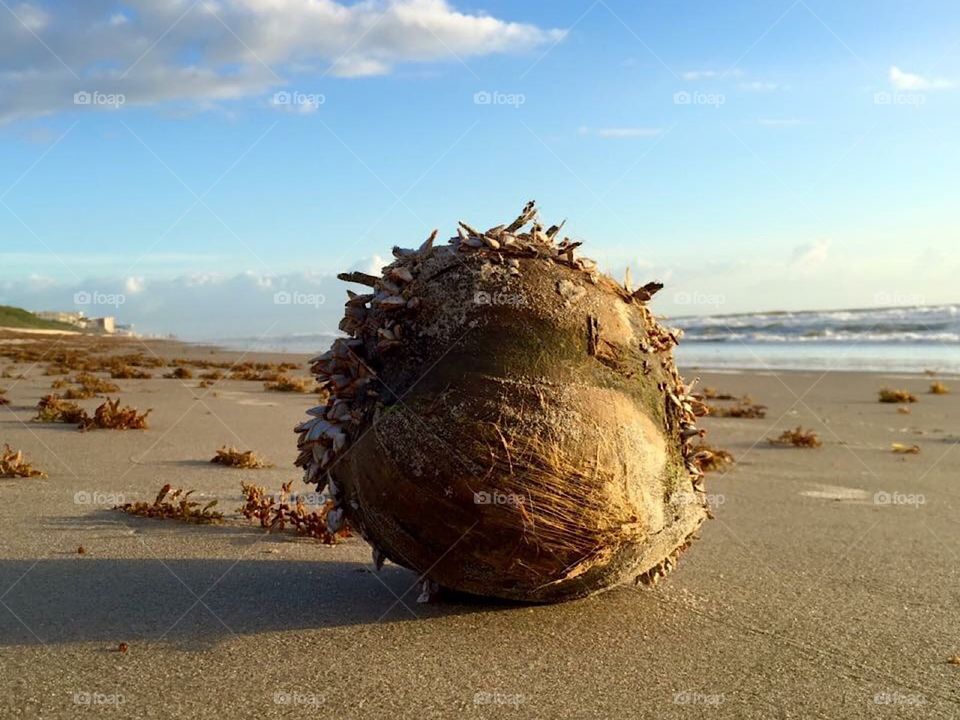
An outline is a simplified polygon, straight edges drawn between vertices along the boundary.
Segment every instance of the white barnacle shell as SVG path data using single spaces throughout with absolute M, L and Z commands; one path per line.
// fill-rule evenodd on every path
M 375 304 L 382 309 L 387 310 L 393 310 L 405 307 L 406 305 L 406 300 L 400 296 L 395 294 L 396 295 L 388 295 L 380 299 L 375 301 Z
M 405 267 L 397 267 L 390 270 L 389 275 L 391 279 L 405 283 L 409 283 L 413 281 L 413 276 L 409 269 Z
M 422 604 L 431 602 L 439 591 L 439 585 L 435 582 L 425 578 L 420 581 L 420 593 L 417 598 L 416 603 Z
M 337 507 L 329 511 L 327 518 L 327 528 L 330 533 L 336 533 L 343 527 L 343 517 L 344 513 L 342 508 Z

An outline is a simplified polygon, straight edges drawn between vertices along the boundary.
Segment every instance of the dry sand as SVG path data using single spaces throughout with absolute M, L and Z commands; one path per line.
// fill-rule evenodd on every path
M 0 711 L 3 717 L 298 717 L 771 718 L 960 717 L 960 667 L 946 662 L 960 651 L 960 504 L 958 395 L 927 396 L 928 378 L 849 373 L 703 374 L 705 384 L 736 394 L 748 393 L 770 408 L 766 420 L 706 419 L 710 442 L 732 451 L 739 461 L 728 473 L 708 476 L 716 516 L 670 576 L 655 588 L 622 587 L 584 601 L 536 608 L 462 598 L 431 606 L 416 605 L 413 574 L 390 564 L 374 575 L 367 546 L 356 538 L 333 548 L 287 535 L 268 535 L 238 519 L 215 528 L 131 517 L 108 509 L 115 500 L 151 499 L 164 482 L 196 490 L 231 513 L 239 503 L 241 478 L 275 488 L 299 475 L 291 466 L 295 439 L 291 431 L 312 397 L 264 392 L 260 383 L 225 381 L 210 390 L 196 389 L 197 380 L 119 380 L 123 403 L 153 409 L 149 431 L 77 433 L 72 427 L 29 424 L 35 403 L 50 387 L 41 365 L 22 380 L 0 379 L 12 403 L 0 409 L 0 441 L 22 449 L 49 479 L 0 480 Z M 208 460 L 222 443 L 255 449 L 278 466 L 252 472 L 211 466 Z M 825 443 L 819 450 L 774 449 L 764 439 L 798 423 L 816 430 Z M 881 385 L 904 387 L 921 395 L 909 416 L 875 400 Z M 920 455 L 894 456 L 891 441 L 920 445 Z M 155 352 L 186 354 L 174 344 L 153 343 Z M 190 348 L 195 357 L 214 357 L 208 349 Z

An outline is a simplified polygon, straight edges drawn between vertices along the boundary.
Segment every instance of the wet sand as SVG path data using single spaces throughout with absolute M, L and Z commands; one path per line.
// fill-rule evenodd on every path
M 216 527 L 137 518 L 109 510 L 116 501 L 150 500 L 164 483 L 191 488 L 232 516 L 239 503 L 241 479 L 275 489 L 288 480 L 304 490 L 292 462 L 295 426 L 312 397 L 264 391 L 260 382 L 225 381 L 201 390 L 197 380 L 120 380 L 122 403 L 152 409 L 148 431 L 79 433 L 70 426 L 32 424 L 33 408 L 52 381 L 40 365 L 22 380 L 1 379 L 12 403 L 0 408 L 0 440 L 22 450 L 49 478 L 0 481 L 0 708 L 4 717 L 73 717 L 100 712 L 125 717 L 319 717 L 746 718 L 960 717 L 960 668 L 946 661 L 960 652 L 960 454 L 960 381 L 953 395 L 928 396 L 929 377 L 842 372 L 702 373 L 703 384 L 768 405 L 766 419 L 705 419 L 710 443 L 730 450 L 739 461 L 728 471 L 707 476 L 715 516 L 672 574 L 654 588 L 622 587 L 580 602 L 533 607 L 458 598 L 436 605 L 416 605 L 415 575 L 390 564 L 374 575 L 367 545 L 355 538 L 332 548 L 285 534 L 268 535 L 238 518 Z M 233 470 L 208 464 L 223 443 L 257 451 L 277 466 L 267 470 Z M 816 430 L 824 444 L 817 450 L 772 448 L 765 439 L 797 425 Z M 911 390 L 921 399 L 907 416 L 875 399 L 884 384 Z M 151 342 L 154 353 L 236 360 L 240 354 Z M 894 455 L 891 442 L 920 445 L 919 455 Z

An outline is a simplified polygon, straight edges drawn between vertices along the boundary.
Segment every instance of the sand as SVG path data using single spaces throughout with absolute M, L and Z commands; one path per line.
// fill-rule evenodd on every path
M 0 408 L 0 440 L 22 450 L 50 478 L 0 480 L 0 711 L 4 717 L 80 717 L 83 712 L 121 717 L 564 718 L 797 718 L 960 717 L 960 668 L 946 661 L 960 652 L 958 483 L 959 395 L 928 396 L 929 377 L 846 373 L 702 373 L 704 384 L 739 395 L 747 393 L 770 408 L 764 420 L 708 418 L 709 441 L 738 457 L 733 469 L 707 477 L 716 515 L 674 572 L 655 588 L 621 587 L 586 600 L 551 606 L 522 606 L 456 597 L 438 605 L 415 605 L 414 575 L 393 565 L 374 575 L 368 547 L 356 538 L 332 548 L 289 535 L 269 535 L 239 519 L 214 527 L 131 517 L 108 509 L 115 501 L 150 500 L 165 482 L 192 489 L 233 516 L 243 479 L 275 489 L 288 480 L 305 490 L 294 467 L 294 427 L 312 397 L 264 391 L 260 382 L 225 381 L 205 391 L 193 380 L 119 380 L 123 403 L 153 409 L 148 431 L 78 433 L 72 427 L 29 424 L 34 405 L 50 386 L 41 364 L 23 380 L 1 379 L 12 404 Z M 266 470 L 233 470 L 207 462 L 222 443 L 255 450 L 277 465 Z M 799 424 L 818 431 L 824 446 L 816 450 L 772 448 L 764 439 Z M 910 389 L 921 397 L 908 416 L 874 400 L 883 384 Z M 153 342 L 153 352 L 223 359 L 240 355 Z M 920 445 L 920 455 L 898 456 L 889 451 L 892 441 Z

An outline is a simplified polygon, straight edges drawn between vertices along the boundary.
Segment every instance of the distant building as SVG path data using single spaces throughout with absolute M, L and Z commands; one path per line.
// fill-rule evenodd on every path
M 126 330 L 125 334 L 132 334 L 130 326 L 117 325 L 115 317 L 111 316 L 92 318 L 87 317 L 84 312 L 42 311 L 34 313 L 37 317 L 47 320 L 56 321 L 73 325 L 81 329 L 98 331 L 107 334 L 115 334 L 121 328 Z
M 107 334 L 114 334 L 116 331 L 116 322 L 114 316 L 107 316 L 99 318 L 93 318 L 89 319 L 87 326 L 98 330 Z

